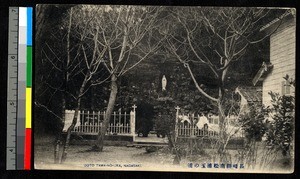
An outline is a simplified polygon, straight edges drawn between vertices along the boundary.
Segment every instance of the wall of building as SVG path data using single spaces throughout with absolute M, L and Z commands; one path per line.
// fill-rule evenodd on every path
M 295 79 L 295 66 L 296 58 L 295 54 L 296 48 L 295 44 L 296 42 L 296 36 L 295 38 L 296 33 L 295 18 L 291 18 L 289 19 L 283 19 L 284 22 L 276 32 L 276 33 L 272 34 L 270 38 L 270 62 L 274 65 L 272 70 L 263 83 L 263 104 L 269 105 L 271 99 L 268 93 L 271 91 L 276 92 L 282 95 L 282 84 L 284 81 L 283 77 L 288 74 L 291 78 Z M 295 94 L 292 88 L 291 89 L 291 94 Z

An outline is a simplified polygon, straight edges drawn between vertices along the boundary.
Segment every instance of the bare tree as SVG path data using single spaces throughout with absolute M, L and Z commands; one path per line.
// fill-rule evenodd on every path
M 45 61 L 43 65 L 49 64 L 51 68 L 47 73 L 42 73 L 41 79 L 42 83 L 41 87 L 44 87 L 46 91 L 51 89 L 52 91 L 49 101 L 59 92 L 61 93 L 61 101 L 62 117 L 50 109 L 49 102 L 45 105 L 40 103 L 37 99 L 35 103 L 37 107 L 42 107 L 59 119 L 64 123 L 64 113 L 66 108 L 67 98 L 71 98 L 74 102 L 75 114 L 73 118 L 72 123 L 67 130 L 66 138 L 62 150 L 62 157 L 60 160 L 58 154 L 61 137 L 59 134 L 54 154 L 55 162 L 56 163 L 60 161 L 63 162 L 66 158 L 70 140 L 71 132 L 73 130 L 78 119 L 77 119 L 82 97 L 83 97 L 92 85 L 100 85 L 108 79 L 108 75 L 105 76 L 104 68 L 100 66 L 107 47 L 100 47 L 98 41 L 98 37 L 100 33 L 100 27 L 90 28 L 93 21 L 98 14 L 99 8 L 93 10 L 89 16 L 85 17 L 85 21 L 81 21 L 81 16 L 78 16 L 78 13 L 82 13 L 82 6 L 77 6 L 75 7 L 70 7 L 66 14 L 65 21 L 60 22 L 58 30 L 53 29 L 49 31 L 52 40 L 41 43 L 43 44 L 41 50 L 42 63 Z M 48 79 L 60 78 L 60 80 L 50 80 Z M 75 83 L 78 87 L 73 88 Z M 52 81 L 55 84 L 51 84 Z
M 100 6 L 103 12 L 97 16 L 97 17 L 93 22 L 95 27 L 99 27 L 100 31 L 97 42 L 102 49 L 105 49 L 103 60 L 101 61 L 110 75 L 110 94 L 105 117 L 100 132 L 99 130 L 97 141 L 93 149 L 97 151 L 102 151 L 104 138 L 115 103 L 118 91 L 118 80 L 130 70 L 137 66 L 157 50 L 163 40 L 155 36 L 156 30 L 159 26 L 158 15 L 159 17 L 162 7 L 149 7 L 127 6 Z M 94 8 L 87 5 L 86 9 Z
M 104 32 L 102 30 L 99 26 L 94 26 L 94 22 L 103 12 L 99 7 L 91 9 L 86 15 L 83 20 L 81 16 L 85 7 L 79 7 L 74 14 L 72 8 L 70 10 L 70 15 L 68 24 L 67 37 L 67 59 L 65 71 L 65 80 L 67 84 L 72 76 L 74 77 L 78 75 L 82 76 L 81 84 L 79 89 L 76 94 L 77 95 L 72 95 L 76 102 L 75 107 L 75 111 L 73 119 L 71 124 L 67 130 L 67 133 L 63 149 L 62 156 L 62 162 L 64 162 L 67 156 L 67 150 L 69 146 L 71 132 L 74 128 L 76 124 L 82 98 L 90 88 L 92 86 L 99 85 L 105 82 L 109 77 L 103 77 L 103 75 L 99 77 L 99 73 L 103 73 L 100 68 L 101 64 L 104 60 L 104 55 L 107 50 L 107 46 L 103 45 L 99 42 L 99 35 Z M 73 44 L 72 49 L 70 46 L 70 34 L 73 38 L 73 40 L 78 43 Z M 72 30 L 72 18 L 74 18 L 75 24 Z M 70 55 L 72 51 L 76 51 L 75 56 Z
M 180 61 L 188 71 L 196 87 L 200 93 L 209 99 L 217 106 L 219 118 L 219 126 L 220 130 L 219 137 L 218 153 L 220 154 L 220 161 L 225 160 L 225 149 L 228 142 L 228 135 L 226 131 L 226 115 L 225 104 L 226 100 L 224 97 L 226 93 L 225 89 L 228 83 L 227 79 L 229 72 L 233 70 L 231 67 L 233 63 L 241 59 L 250 45 L 258 43 L 265 39 L 277 29 L 268 34 L 263 34 L 259 32 L 261 27 L 267 23 L 270 17 L 271 9 L 257 8 L 207 8 L 201 8 L 190 7 L 174 9 L 170 12 L 173 20 L 169 20 L 170 24 L 166 22 L 163 33 L 169 36 L 167 40 L 167 48 L 169 53 Z M 218 85 L 216 94 L 203 89 L 203 84 L 199 84 L 194 74 L 199 74 L 203 68 L 193 68 L 191 64 L 198 64 L 209 69 L 213 79 L 215 79 Z M 273 14 L 272 18 L 275 18 Z
M 67 66 L 70 60 L 69 47 L 68 44 L 66 48 L 65 42 L 69 43 L 69 38 L 70 30 L 66 31 L 62 30 L 63 19 L 67 16 L 65 14 L 69 9 L 72 13 L 72 5 L 57 6 L 55 5 L 37 5 L 36 41 L 36 59 L 38 59 L 36 63 L 38 67 L 36 72 L 37 74 L 36 83 L 37 81 L 36 92 L 35 106 L 43 109 L 59 120 L 55 127 L 61 131 L 63 126 L 64 120 L 64 115 L 66 102 L 65 93 L 67 92 L 65 87 L 66 87 L 68 79 L 67 70 Z M 62 103 L 54 106 L 50 104 L 54 101 L 58 98 L 62 99 Z M 54 11 L 58 11 L 62 13 L 56 16 L 55 23 L 52 16 Z M 57 136 L 57 144 L 59 144 L 61 139 L 61 132 L 59 132 Z M 55 163 L 59 162 L 58 161 L 57 149 L 54 153 Z M 68 56 L 68 60 L 63 60 L 64 56 Z M 52 79 L 57 78 L 63 79 L 61 81 Z M 63 37 L 67 34 L 67 41 Z M 61 107 L 62 111 L 58 111 Z M 45 98 L 46 95 L 49 98 Z M 71 18 L 66 19 L 71 20 Z M 66 50 L 61 50 L 63 49 L 68 49 Z M 71 25 L 71 21 L 69 22 Z
M 41 81 L 48 91 L 52 90 L 52 96 L 56 95 L 58 91 L 62 93 L 62 116 L 66 108 L 67 98 L 73 98 L 75 113 L 71 125 L 67 130 L 66 137 L 63 148 L 61 162 L 65 161 L 69 145 L 71 133 L 77 122 L 77 118 L 81 103 L 81 99 L 91 87 L 101 84 L 109 80 L 111 84 L 110 91 L 110 95 L 105 118 L 101 129 L 98 135 L 98 139 L 94 149 L 102 151 L 104 137 L 114 106 L 118 90 L 118 79 L 129 71 L 137 66 L 157 50 L 163 40 L 155 37 L 155 33 L 158 26 L 158 18 L 162 8 L 158 7 L 117 6 L 101 6 L 80 5 L 73 6 L 67 11 L 65 20 L 61 23 L 56 31 L 54 29 L 49 34 L 51 37 L 50 43 L 44 42 L 40 51 L 43 59 L 51 68 L 50 72 L 41 76 Z M 54 112 L 47 106 L 36 101 L 36 106 L 45 108 L 49 112 L 64 122 L 64 118 Z M 46 80 L 55 77 L 62 76 L 61 80 L 56 80 L 52 85 Z M 55 149 L 55 161 L 58 162 L 58 158 L 57 151 L 60 149 Z

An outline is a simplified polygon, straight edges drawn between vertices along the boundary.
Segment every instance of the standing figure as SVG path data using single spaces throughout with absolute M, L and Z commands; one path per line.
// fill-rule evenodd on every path
M 162 80 L 162 91 L 166 91 L 167 81 L 167 80 L 165 76 L 166 75 L 163 75 Z
M 208 128 L 208 124 L 209 122 L 207 118 L 204 114 L 205 113 L 201 113 L 201 116 L 200 116 L 197 124 L 196 124 L 199 130 L 200 128 L 200 130 L 203 129 L 204 133 L 207 133 Z

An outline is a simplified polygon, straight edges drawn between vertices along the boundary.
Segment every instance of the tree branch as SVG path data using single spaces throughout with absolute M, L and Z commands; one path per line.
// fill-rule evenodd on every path
M 215 98 L 207 94 L 199 85 L 195 78 L 193 73 L 190 68 L 188 63 L 183 64 L 185 65 L 185 66 L 188 70 L 196 87 L 204 96 L 213 101 L 218 102 L 218 99 Z
M 34 104 L 38 107 L 40 107 L 46 110 L 48 111 L 46 112 L 48 112 L 62 121 L 63 121 L 63 119 L 57 115 L 51 110 L 46 106 L 37 102 L 34 102 Z

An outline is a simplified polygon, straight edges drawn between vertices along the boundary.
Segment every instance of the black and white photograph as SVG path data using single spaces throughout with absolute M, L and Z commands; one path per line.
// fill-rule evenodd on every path
M 35 41 L 33 121 L 34 169 L 39 170 L 165 171 L 180 172 L 247 173 L 293 173 L 295 160 L 295 102 L 296 40 L 296 8 L 185 6 L 108 5 L 76 4 L 38 4 L 35 9 Z

